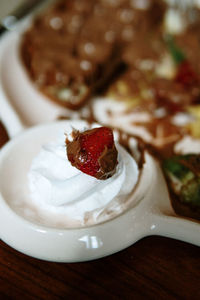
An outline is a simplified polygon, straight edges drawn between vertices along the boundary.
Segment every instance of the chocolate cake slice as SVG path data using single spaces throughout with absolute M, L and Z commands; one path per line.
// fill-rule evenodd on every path
M 96 1 L 88 0 L 83 1 L 79 0 L 62 0 L 54 2 L 55 4 L 35 19 L 30 29 L 24 34 L 21 45 L 22 59 L 25 65 L 29 75 L 38 88 L 51 99 L 63 106 L 73 109 L 77 109 L 82 106 L 92 93 L 102 88 L 105 84 L 109 84 L 109 81 L 113 74 L 117 75 L 119 66 L 123 64 L 122 54 L 131 42 L 133 48 L 137 47 L 137 40 L 133 39 L 136 33 L 142 35 L 152 27 L 156 28 L 161 21 L 164 13 L 164 6 L 162 2 L 155 0 L 144 2 L 142 6 L 138 1 L 119 0 L 115 1 L 109 0 L 100 0 Z M 156 21 L 152 21 L 152 14 L 156 16 Z M 130 61 L 126 61 L 127 65 Z
M 98 88 L 102 86 L 113 72 L 117 66 L 119 61 L 119 51 L 113 43 L 107 43 L 102 37 L 104 34 L 105 29 L 98 20 L 98 18 L 92 17 L 94 12 L 93 2 L 88 0 L 83 3 L 78 1 L 71 2 L 67 6 L 68 1 L 62 1 L 55 5 L 42 15 L 36 18 L 30 30 L 25 33 L 23 38 L 21 47 L 22 59 L 31 78 L 38 88 L 51 99 L 66 107 L 73 109 L 77 109 L 84 104 L 86 99 Z M 86 31 L 87 25 L 91 28 L 90 32 Z M 88 22 L 87 18 L 91 19 Z

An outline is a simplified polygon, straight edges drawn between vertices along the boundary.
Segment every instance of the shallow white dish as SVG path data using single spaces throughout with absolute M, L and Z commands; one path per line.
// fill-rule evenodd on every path
M 35 127 L 27 130 L 23 133 L 9 142 L 0 152 L 0 176 L 1 180 L 0 185 L 0 235 L 1 239 L 14 248 L 28 255 L 45 260 L 65 262 L 72 262 L 90 260 L 98 258 L 114 253 L 127 247 L 143 237 L 154 234 L 166 236 L 186 241 L 200 246 L 199 224 L 182 218 L 176 217 L 171 207 L 165 183 L 159 166 L 153 158 L 147 154 L 146 158 L 145 177 L 145 188 L 143 193 L 133 207 L 128 208 L 125 212 L 113 219 L 100 224 L 88 227 L 73 229 L 53 228 L 41 225 L 38 221 L 30 221 L 13 204 L 14 199 L 24 195 L 27 191 L 26 175 L 33 157 L 39 150 L 42 144 L 47 142 L 57 135 L 58 129 L 64 129 L 68 121 L 58 121 L 58 122 L 41 125 Z M 37 143 L 33 138 L 37 136 Z

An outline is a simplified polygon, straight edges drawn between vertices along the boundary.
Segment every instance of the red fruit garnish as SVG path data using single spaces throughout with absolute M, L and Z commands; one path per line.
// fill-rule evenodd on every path
M 198 78 L 197 75 L 190 64 L 187 60 L 185 60 L 179 64 L 177 73 L 175 79 L 178 82 L 184 85 L 185 86 L 190 86 L 198 82 Z
M 87 174 L 95 177 L 99 179 L 106 179 L 114 174 L 116 168 L 117 162 L 117 151 L 114 142 L 113 134 L 111 129 L 106 127 L 102 127 L 96 128 L 81 133 L 78 131 L 73 132 L 74 138 L 72 142 L 66 140 L 67 148 L 67 155 L 70 162 L 74 166 L 83 172 Z

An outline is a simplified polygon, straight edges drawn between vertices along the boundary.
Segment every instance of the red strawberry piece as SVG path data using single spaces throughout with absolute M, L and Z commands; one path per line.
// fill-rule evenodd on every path
M 190 86 L 196 83 L 198 83 L 198 79 L 197 75 L 190 64 L 187 60 L 182 61 L 178 67 L 178 70 L 175 79 L 176 81 L 184 85 L 185 86 Z
M 67 155 L 70 162 L 74 166 L 83 172 L 99 179 L 106 179 L 114 174 L 116 168 L 117 162 L 117 151 L 114 142 L 113 133 L 111 129 L 106 127 L 99 127 L 81 133 L 78 131 L 74 131 L 73 134 L 74 138 L 72 142 L 66 141 L 67 147 Z

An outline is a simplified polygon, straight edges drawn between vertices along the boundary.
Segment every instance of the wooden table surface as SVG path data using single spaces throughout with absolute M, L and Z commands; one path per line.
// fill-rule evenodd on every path
M 0 299 L 18 299 L 22 300 L 31 299 L 200 299 L 200 248 L 193 245 L 167 238 L 153 236 L 141 240 L 132 246 L 118 253 L 105 258 L 89 262 L 79 263 L 54 263 L 38 260 L 27 256 L 18 252 L 7 245 L 0 240 Z M 0 147 L 7 141 L 7 136 L 3 129 L 2 124 L 0 124 Z

